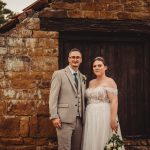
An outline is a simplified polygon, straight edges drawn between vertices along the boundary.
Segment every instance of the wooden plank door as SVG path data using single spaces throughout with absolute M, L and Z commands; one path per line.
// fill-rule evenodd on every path
M 150 99 L 149 101 L 150 93 L 150 51 L 149 36 L 141 34 L 121 33 L 115 34 L 111 33 L 89 32 L 61 32 L 60 35 L 60 47 L 59 62 L 60 68 L 65 67 L 68 63 L 67 58 L 69 50 L 74 47 L 78 48 L 82 51 L 83 55 L 83 62 L 80 68 L 81 72 L 82 72 L 88 77 L 88 81 L 95 77 L 92 72 L 92 61 L 94 57 L 101 56 L 105 58 L 108 64 L 108 69 L 107 74 L 114 79 L 117 83 L 119 91 L 119 109 L 118 113 L 123 136 L 126 137 L 150 137 L 150 120 L 148 116 L 150 113 Z

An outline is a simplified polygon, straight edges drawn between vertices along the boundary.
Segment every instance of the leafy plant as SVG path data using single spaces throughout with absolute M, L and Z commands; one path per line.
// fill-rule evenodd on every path
M 114 131 L 112 136 L 106 145 L 104 149 L 105 150 L 117 150 L 123 146 L 123 141 L 121 140 L 119 135 L 117 135 Z

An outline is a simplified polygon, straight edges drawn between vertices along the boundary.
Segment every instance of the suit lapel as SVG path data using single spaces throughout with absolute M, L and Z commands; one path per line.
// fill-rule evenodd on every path
M 65 68 L 65 72 L 73 88 L 76 93 L 77 93 L 77 89 L 76 89 L 74 80 L 70 70 L 68 66 Z

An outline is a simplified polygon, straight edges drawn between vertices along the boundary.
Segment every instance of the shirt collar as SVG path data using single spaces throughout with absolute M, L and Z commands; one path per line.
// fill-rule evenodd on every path
M 71 70 L 72 75 L 75 73 L 79 74 L 78 73 L 78 71 L 73 70 L 69 65 L 70 72 Z

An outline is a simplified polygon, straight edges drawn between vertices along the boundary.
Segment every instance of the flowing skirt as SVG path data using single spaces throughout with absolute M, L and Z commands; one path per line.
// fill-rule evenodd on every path
M 98 103 L 96 103 L 88 104 L 86 108 L 86 115 L 84 129 L 83 138 L 83 142 L 82 146 L 83 150 L 104 150 L 104 148 L 107 142 L 108 142 L 112 135 L 112 131 L 110 125 L 110 103 L 102 102 Z M 118 133 L 122 139 L 119 125 L 118 128 Z M 124 150 L 124 147 L 120 149 L 120 150 Z

